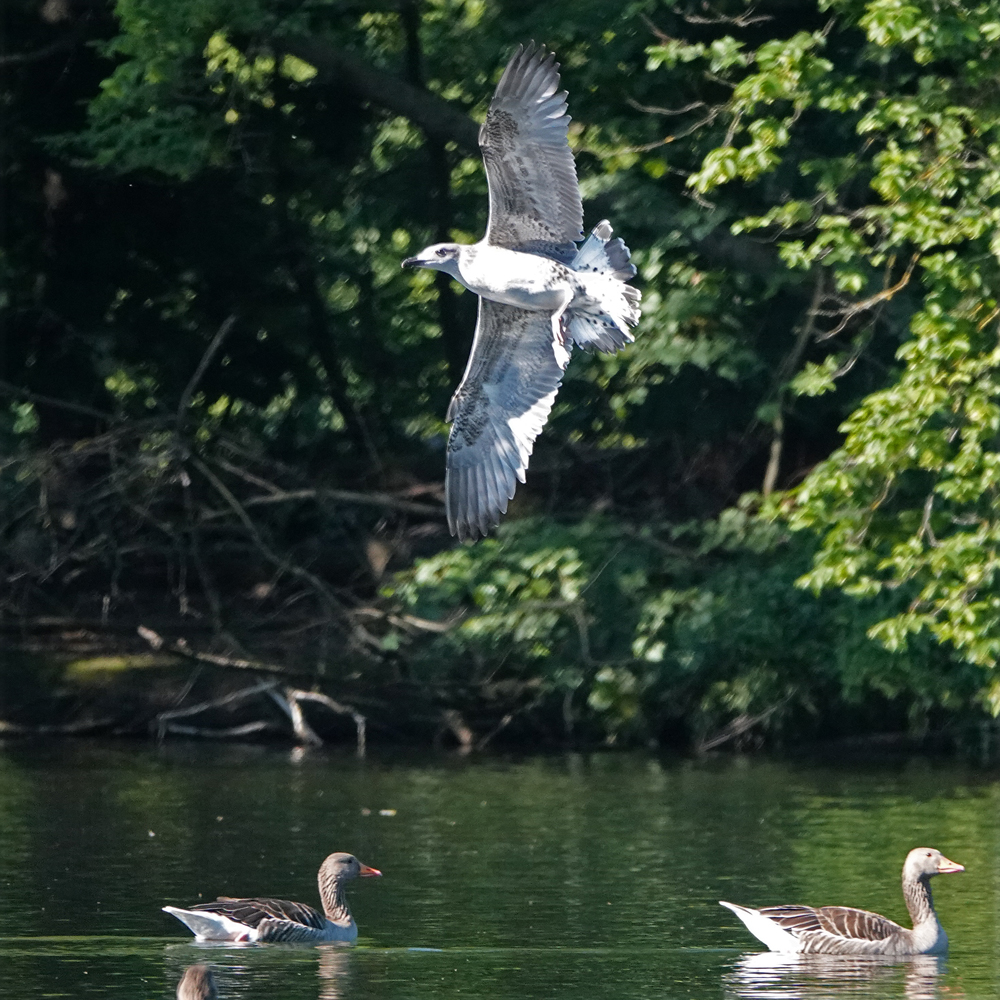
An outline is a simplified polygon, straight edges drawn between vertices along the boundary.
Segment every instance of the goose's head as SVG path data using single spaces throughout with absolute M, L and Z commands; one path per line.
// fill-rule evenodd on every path
M 381 872 L 362 863 L 353 855 L 348 853 L 339 852 L 329 855 L 323 862 L 319 874 L 321 882 L 340 883 L 360 877 L 368 877 L 381 876 Z
M 187 968 L 177 987 L 177 1000 L 217 1000 L 218 994 L 214 976 L 209 966 L 202 964 L 196 964 Z
M 939 874 L 945 874 L 965 872 L 964 866 L 949 860 L 939 851 L 935 849 L 922 847 L 911 850 L 907 856 L 904 866 L 904 874 L 917 879 L 926 879 Z
M 458 277 L 458 269 L 461 253 L 464 248 L 462 244 L 450 243 L 439 243 L 428 246 L 417 255 L 406 259 L 402 263 L 402 267 L 420 267 L 444 271 L 454 277 Z

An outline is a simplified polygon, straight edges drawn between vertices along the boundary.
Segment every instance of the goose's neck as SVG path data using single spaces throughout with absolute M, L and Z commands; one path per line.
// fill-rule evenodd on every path
M 914 927 L 932 921 L 937 921 L 928 877 L 903 877 L 903 892 L 907 907 Z
M 340 880 L 327 876 L 321 872 L 318 880 L 320 896 L 325 914 L 330 921 L 336 924 L 346 925 L 351 923 L 352 918 L 344 892 L 343 884 Z

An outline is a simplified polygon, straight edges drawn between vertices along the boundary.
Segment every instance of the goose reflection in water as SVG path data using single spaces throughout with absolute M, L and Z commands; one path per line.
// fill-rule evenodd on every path
M 324 945 L 316 948 L 318 955 L 318 963 L 317 974 L 320 981 L 318 1000 L 339 1000 L 343 996 L 347 985 L 348 965 L 348 955 L 341 946 L 333 945 Z
M 902 1000 L 940 1000 L 939 979 L 946 960 L 940 956 L 923 955 L 903 958 L 828 956 L 763 952 L 743 956 L 724 977 L 724 996 L 760 1000 L 815 1000 L 852 997 L 885 1000 L 898 997 Z M 964 997 L 951 983 L 948 992 L 949 999 Z

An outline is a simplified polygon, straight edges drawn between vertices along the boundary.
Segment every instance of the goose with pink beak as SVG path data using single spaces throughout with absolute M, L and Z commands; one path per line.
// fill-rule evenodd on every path
M 948 938 L 936 915 L 929 880 L 936 875 L 965 872 L 964 866 L 951 861 L 934 848 L 915 848 L 907 855 L 902 874 L 903 893 L 913 925 L 912 929 L 905 928 L 878 914 L 858 909 L 837 906 L 813 907 L 801 905 L 785 905 L 755 909 L 721 901 L 721 905 L 730 909 L 741 919 L 751 933 L 775 952 L 808 954 L 901 956 L 944 953 L 948 947 Z

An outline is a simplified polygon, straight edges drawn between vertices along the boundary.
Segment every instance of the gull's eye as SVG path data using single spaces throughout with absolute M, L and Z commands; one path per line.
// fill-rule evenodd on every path
M 436 252 L 437 256 L 442 258 L 448 256 L 448 252 L 447 248 L 439 248 Z

